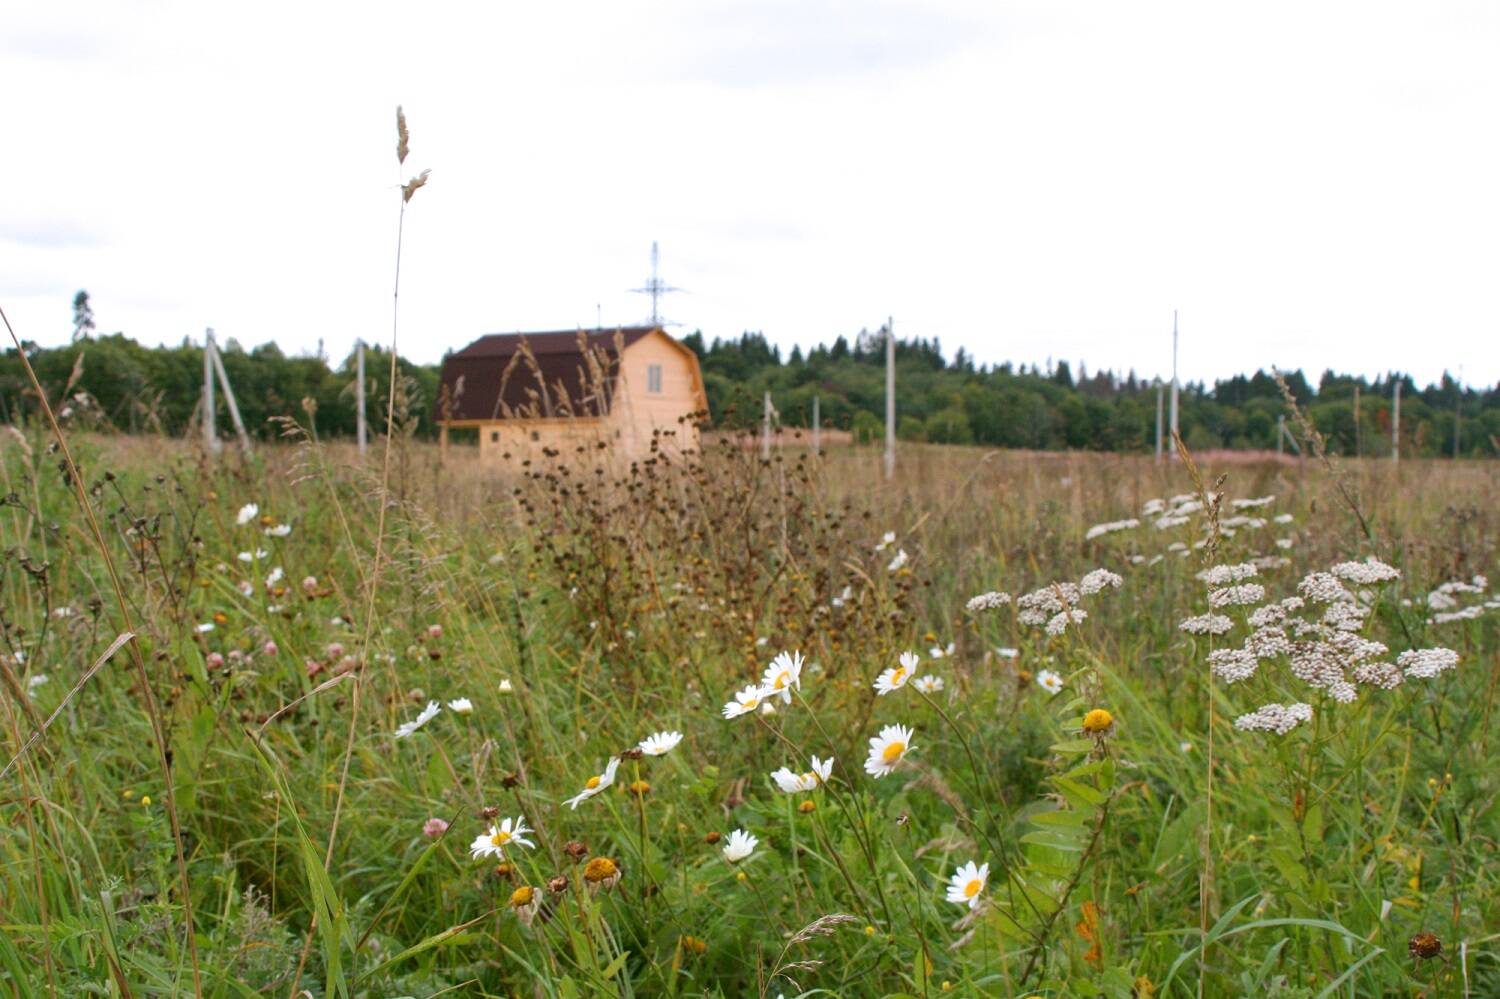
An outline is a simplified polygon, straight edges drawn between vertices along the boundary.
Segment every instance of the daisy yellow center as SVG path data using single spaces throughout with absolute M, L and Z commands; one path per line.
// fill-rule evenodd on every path
M 813 783 L 817 783 L 819 779 L 818 775 L 814 772 L 809 771 L 802 774 L 801 779 Z
M 512 833 L 504 830 L 499 830 L 492 834 L 491 839 L 492 844 L 496 846 L 502 846 L 509 842 L 512 837 Z
M 886 746 L 882 754 L 883 762 L 890 764 L 899 760 L 904 752 L 906 747 L 904 743 L 899 741 L 895 741 Z
M 773 689 L 783 689 L 788 679 L 788 674 L 785 672 L 781 672 L 776 678 L 773 685 Z
M 754 708 L 758 702 L 758 698 L 752 697 L 743 699 L 739 702 L 741 707 L 747 709 Z
M 894 670 L 891 679 L 893 685 L 901 683 L 905 673 L 904 667 L 899 667 Z
M 982 884 L 980 880 L 974 879 L 967 883 L 964 889 L 964 894 L 966 898 L 973 898 L 980 891 Z
M 584 787 L 588 790 L 593 790 L 598 788 L 601 782 L 601 777 L 597 776 L 591 776 L 586 782 Z

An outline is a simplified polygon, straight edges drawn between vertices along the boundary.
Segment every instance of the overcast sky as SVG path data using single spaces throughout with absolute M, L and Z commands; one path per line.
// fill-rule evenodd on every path
M 75 291 L 90 291 L 100 332 L 122 331 L 146 343 L 177 342 L 212 325 L 220 336 L 343 357 L 356 337 L 389 342 L 399 184 L 418 169 L 433 170 L 406 213 L 399 349 L 427 362 L 485 332 L 627 325 L 645 319 L 650 241 L 660 241 L 667 317 L 713 338 L 758 329 L 788 350 L 895 320 L 898 334 L 938 337 L 949 354 L 961 344 L 982 362 L 1066 360 L 1150 375 L 1169 372 L 1172 309 L 1181 310 L 1183 376 L 1203 380 L 1269 365 L 1372 373 L 1400 367 L 1427 381 L 1461 366 L 1466 383 L 1500 383 L 1500 3 L 1429 0 L 1404 3 L 882 2 L 334 4 L 59 1 L 8 5 L 0 16 L 0 180 L 0 302 L 24 339 L 66 343 Z M 404 103 L 413 137 L 406 167 L 396 165 L 394 107 Z

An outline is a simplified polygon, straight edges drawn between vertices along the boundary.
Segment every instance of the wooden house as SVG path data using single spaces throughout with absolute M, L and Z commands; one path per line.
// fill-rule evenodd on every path
M 434 414 L 446 450 L 449 428 L 476 428 L 481 460 L 499 460 L 504 454 L 532 458 L 546 449 L 568 454 L 604 443 L 615 456 L 629 461 L 648 456 L 654 435 L 667 453 L 698 448 L 697 414 L 707 414 L 707 402 L 697 355 L 659 327 L 639 327 L 602 331 L 569 331 L 486 335 L 444 359 Z

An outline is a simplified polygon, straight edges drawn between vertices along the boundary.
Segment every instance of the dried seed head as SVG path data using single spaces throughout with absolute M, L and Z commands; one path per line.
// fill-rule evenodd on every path
M 546 884 L 547 890 L 553 895 L 559 895 L 566 891 L 569 887 L 569 880 L 566 876 L 558 875 L 548 880 Z
M 485 806 L 480 809 L 479 816 L 482 820 L 489 821 L 495 819 L 499 814 L 499 808 L 495 806 Z
M 716 831 L 709 831 L 704 838 L 705 843 L 712 845 L 716 844 L 721 840 L 722 836 L 720 832 Z
M 621 751 L 617 754 L 621 760 L 637 760 L 642 758 L 644 754 L 642 750 L 638 747 L 632 747 Z
M 588 855 L 588 849 L 582 842 L 574 840 L 569 842 L 564 846 L 564 851 L 575 863 L 580 861 Z
M 1435 935 L 1429 932 L 1424 931 L 1411 936 L 1409 943 L 1409 953 L 1412 958 L 1422 960 L 1434 958 L 1441 954 L 1442 946 L 1440 939 Z
M 520 783 L 520 777 L 519 773 L 514 773 L 504 776 L 501 780 L 501 786 L 505 789 L 512 789 Z
M 397 113 L 398 145 L 397 144 L 398 162 L 403 164 L 409 151 L 409 134 L 403 109 L 398 104 Z
M 516 868 L 513 864 L 506 862 L 502 862 L 493 869 L 494 876 L 500 879 L 507 880 L 513 878 L 516 872 Z

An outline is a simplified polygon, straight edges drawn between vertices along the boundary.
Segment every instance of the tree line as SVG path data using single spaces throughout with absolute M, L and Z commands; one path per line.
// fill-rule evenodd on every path
M 1157 394 L 1155 384 L 1130 372 L 1073 370 L 1065 361 L 1047 365 L 979 365 L 961 348 L 948 358 L 936 339 L 914 338 L 896 342 L 898 436 L 904 440 L 1052 450 L 1150 451 L 1154 446 Z M 884 347 L 879 333 L 864 332 L 804 351 L 798 346 L 785 355 L 760 332 L 708 341 L 697 331 L 682 339 L 700 357 L 713 423 L 730 427 L 759 425 L 763 394 L 770 391 L 783 426 L 810 426 L 815 396 L 823 425 L 851 430 L 858 441 L 883 437 Z M 1384 455 L 1391 451 L 1392 389 L 1400 381 L 1402 454 L 1436 456 L 1455 452 L 1468 456 L 1500 456 L 1500 388 L 1466 389 L 1448 376 L 1424 387 L 1400 372 L 1369 379 L 1325 371 L 1314 385 L 1301 371 L 1284 375 L 1293 396 L 1338 454 Z M 98 336 L 83 327 L 71 344 L 53 349 L 25 343 L 26 354 L 54 405 L 74 419 L 121 431 L 182 435 L 197 423 L 202 388 L 203 348 L 186 340 L 178 346 L 145 347 L 120 333 Z M 272 419 L 290 414 L 331 438 L 355 433 L 355 357 L 288 356 L 271 342 L 247 350 L 230 338 L 219 348 L 246 425 L 253 435 L 268 439 L 278 432 Z M 1279 417 L 1289 414 L 1280 389 L 1269 372 L 1259 371 L 1209 383 L 1190 382 L 1181 386 L 1179 426 L 1190 448 L 1275 449 Z M 430 435 L 440 367 L 397 359 L 409 421 L 419 435 Z M 38 404 L 15 349 L 0 356 L 0 421 L 17 422 L 35 414 Z M 373 431 L 383 429 L 390 356 L 377 347 L 367 347 L 367 405 Z

